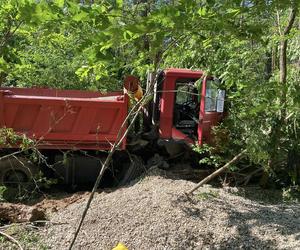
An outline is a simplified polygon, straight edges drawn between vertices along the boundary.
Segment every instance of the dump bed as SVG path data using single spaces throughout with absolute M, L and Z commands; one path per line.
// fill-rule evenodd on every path
M 103 94 L 98 92 L 71 90 L 60 90 L 36 88 L 0 88 L 0 127 L 12 128 L 15 132 L 24 134 L 36 140 L 38 148 L 57 149 L 82 149 L 105 150 L 110 149 L 111 144 L 115 142 L 119 130 L 127 114 L 128 101 L 127 96 L 121 92 L 114 92 Z M 122 143 L 122 148 L 125 148 L 125 139 Z

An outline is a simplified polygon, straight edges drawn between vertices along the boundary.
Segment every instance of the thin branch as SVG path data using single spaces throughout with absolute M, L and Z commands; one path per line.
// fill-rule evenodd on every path
M 9 154 L 5 155 L 1 157 L 0 156 L 0 161 L 4 160 L 11 157 L 22 153 L 29 149 L 30 149 L 32 148 L 28 148 L 26 149 L 20 150 Z
M 19 28 L 23 23 L 23 21 L 20 21 L 13 31 L 11 33 L 9 30 L 3 39 L 2 43 L 1 41 L 0 50 L 0 54 L 5 45 L 14 34 Z
M 276 12 L 277 20 L 277 22 L 278 32 L 281 37 L 282 34 L 280 24 L 280 17 L 278 9 Z
M 292 8 L 289 16 L 289 20 L 288 24 L 285 28 L 283 34 L 284 35 L 290 34 L 289 33 L 294 23 L 296 17 L 297 9 L 294 5 L 293 8 Z
M 20 250 L 23 250 L 23 247 L 21 245 L 16 239 L 9 235 L 1 231 L 0 230 L 0 235 L 1 235 L 5 237 L 9 240 L 17 245 Z

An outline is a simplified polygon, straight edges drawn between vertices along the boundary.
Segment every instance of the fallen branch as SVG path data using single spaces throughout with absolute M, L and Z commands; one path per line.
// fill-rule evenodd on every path
M 223 172 L 232 164 L 237 161 L 243 156 L 246 151 L 247 150 L 243 150 L 242 152 L 237 155 L 231 160 L 222 167 L 213 172 L 213 173 L 205 178 L 201 181 L 194 187 L 192 189 L 185 193 L 187 196 L 191 194 L 196 190 L 205 184 L 221 174 Z
M 32 225 L 31 222 L 22 222 L 20 223 L 13 223 L 6 225 L 0 227 L 0 230 L 3 230 L 8 228 L 17 226 L 22 227 L 27 227 L 35 229 L 39 229 L 39 227 Z
M 21 245 L 16 239 L 9 235 L 1 231 L 0 230 L 0 235 L 1 235 L 5 237 L 9 240 L 17 245 L 20 250 L 23 250 L 23 247 Z

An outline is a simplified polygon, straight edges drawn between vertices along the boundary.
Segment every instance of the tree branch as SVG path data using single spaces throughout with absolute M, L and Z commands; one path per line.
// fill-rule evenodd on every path
M 283 34 L 284 36 L 289 34 L 290 31 L 294 23 L 296 17 L 297 11 L 296 5 L 295 7 L 294 5 L 291 11 L 289 16 L 289 20 L 288 24 L 285 28 Z
M 1 40 L 0 51 L 0 55 L 2 51 L 6 44 L 14 34 L 19 28 L 23 22 L 24 21 L 20 21 L 13 31 L 11 31 L 9 30 L 5 35 L 2 41 Z
M 17 245 L 20 250 L 23 250 L 23 247 L 21 245 L 16 239 L 9 235 L 1 231 L 0 230 L 0 235 L 1 235 L 5 237 L 9 240 Z

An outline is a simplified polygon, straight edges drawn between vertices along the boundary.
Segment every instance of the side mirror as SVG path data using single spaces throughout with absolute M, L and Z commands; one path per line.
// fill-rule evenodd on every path
M 218 89 L 217 102 L 217 112 L 218 112 L 222 113 L 224 110 L 224 106 L 225 94 L 225 90 L 222 90 Z

